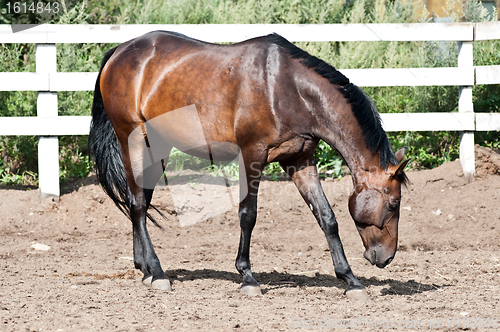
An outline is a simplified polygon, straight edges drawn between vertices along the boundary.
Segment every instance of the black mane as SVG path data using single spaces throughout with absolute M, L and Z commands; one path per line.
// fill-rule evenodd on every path
M 393 152 L 387 136 L 381 125 L 381 118 L 375 106 L 368 96 L 358 87 L 349 81 L 349 79 L 331 65 L 299 48 L 284 38 L 277 34 L 272 34 L 267 36 L 270 42 L 279 46 L 286 50 L 292 58 L 301 60 L 300 62 L 307 67 L 312 69 L 331 83 L 339 86 L 339 90 L 345 97 L 352 106 L 352 110 L 361 128 L 365 143 L 369 150 L 373 153 L 379 150 L 380 156 L 380 166 L 386 170 L 391 162 L 394 165 L 399 164 Z

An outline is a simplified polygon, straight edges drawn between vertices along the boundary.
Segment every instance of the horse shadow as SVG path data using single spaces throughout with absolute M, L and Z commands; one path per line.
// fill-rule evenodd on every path
M 287 288 L 306 287 L 326 287 L 346 290 L 346 284 L 332 275 L 322 274 L 317 272 L 312 276 L 308 275 L 297 274 L 273 271 L 267 272 L 254 273 L 255 277 L 263 287 L 262 292 L 264 294 L 272 290 Z M 402 281 L 391 279 L 386 279 L 380 280 L 374 277 L 366 278 L 360 277 L 359 280 L 365 287 L 374 286 L 381 286 L 385 287 L 381 291 L 381 296 L 394 295 L 413 295 L 431 291 L 435 291 L 441 288 L 451 286 L 449 285 L 440 285 L 423 283 L 412 280 Z M 230 281 L 239 285 L 241 282 L 241 277 L 238 273 L 225 271 L 221 271 L 210 269 L 189 270 L 182 269 L 164 271 L 170 279 L 182 282 L 187 281 L 207 279 L 213 279 Z

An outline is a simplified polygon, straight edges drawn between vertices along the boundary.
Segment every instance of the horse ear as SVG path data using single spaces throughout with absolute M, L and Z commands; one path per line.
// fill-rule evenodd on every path
M 393 176 L 397 176 L 401 174 L 403 174 L 402 173 L 407 165 L 411 160 L 411 158 L 409 158 L 404 161 L 399 163 L 399 164 L 394 166 L 395 168 L 397 167 L 396 171 L 394 172 Z
M 407 148 L 407 147 L 405 146 L 401 147 L 395 154 L 396 158 L 400 164 L 402 160 L 403 160 L 405 152 Z
M 407 165 L 411 160 L 412 159 L 406 159 L 406 160 L 396 165 L 390 165 L 390 166 L 388 171 L 390 176 L 395 177 L 396 177 L 402 174 L 404 170 Z

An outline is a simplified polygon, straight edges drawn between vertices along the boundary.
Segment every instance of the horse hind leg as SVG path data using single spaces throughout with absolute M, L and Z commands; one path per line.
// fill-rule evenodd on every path
M 141 269 L 144 275 L 142 279 L 143 284 L 147 286 L 152 286 L 153 279 L 153 275 L 146 269 L 142 269 L 141 266 L 146 266 L 143 259 L 144 255 L 142 249 L 142 244 L 138 236 L 133 236 L 134 244 L 134 257 L 138 257 L 141 262 L 136 265 L 140 265 L 135 268 Z M 151 201 L 153 196 L 154 188 L 144 188 L 143 191 L 145 196 L 146 204 L 146 211 L 148 211 L 151 204 Z M 162 159 L 162 175 L 165 169 L 165 163 Z M 156 173 L 155 178 L 161 178 L 158 175 L 159 171 L 158 169 L 155 173 Z M 161 288 L 157 281 L 154 288 Z M 135 250 L 137 247 L 137 256 Z
M 155 185 L 163 173 L 163 166 L 162 162 L 158 162 L 148 167 L 140 174 L 135 177 L 131 166 L 126 161 L 131 159 L 124 158 L 124 166 L 130 170 L 127 174 L 129 204 L 131 217 L 133 228 L 133 240 L 134 262 L 135 267 L 143 272 L 144 276 L 142 280 L 144 284 L 156 289 L 171 290 L 171 283 L 161 267 L 160 262 L 154 250 L 146 225 L 147 211 L 150 205 Z M 127 156 L 126 152 L 122 152 L 124 156 Z

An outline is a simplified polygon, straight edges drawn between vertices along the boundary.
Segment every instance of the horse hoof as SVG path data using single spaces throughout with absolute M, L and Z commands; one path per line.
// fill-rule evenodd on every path
M 357 300 L 363 301 L 367 301 L 370 300 L 370 299 L 367 293 L 366 289 L 362 288 L 364 289 L 353 289 L 346 292 L 346 294 L 347 298 Z
M 152 281 L 153 277 L 151 276 L 147 276 L 149 277 L 143 277 L 142 282 L 143 284 L 147 286 L 151 286 L 152 285 Z
M 170 291 L 172 290 L 170 281 L 167 279 L 159 279 L 155 280 L 151 283 L 151 287 L 154 289 L 156 289 Z
M 241 292 L 249 296 L 253 296 L 262 295 L 261 289 L 259 286 L 255 286 L 247 285 L 248 286 L 243 286 L 240 288 Z

